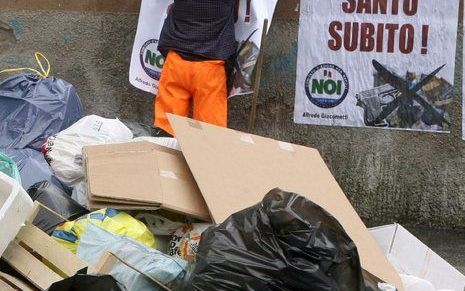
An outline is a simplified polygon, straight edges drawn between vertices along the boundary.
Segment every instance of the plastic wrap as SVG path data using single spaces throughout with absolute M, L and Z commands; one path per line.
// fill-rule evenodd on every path
M 42 145 L 48 137 L 53 135 L 67 128 L 81 118 L 83 109 L 79 98 L 74 87 L 65 81 L 54 77 L 43 79 L 33 74 L 19 74 L 0 81 L 0 127 L 0 148 L 32 148 L 36 150 L 40 150 Z
M 365 290 L 364 282 L 358 252 L 354 243 L 337 220 L 322 208 L 301 196 L 276 189 L 266 195 L 262 203 L 234 214 L 219 226 L 207 229 L 202 235 L 197 256 L 197 262 L 192 279 L 193 290 L 286 290 L 353 291 Z
M 18 167 L 20 173 L 22 185 L 25 190 L 29 189 L 33 185 L 39 182 L 48 181 L 52 183 L 67 193 L 71 193 L 71 189 L 61 183 L 61 182 L 55 175 L 41 152 L 31 149 L 0 149 L 3 152 L 7 155 L 12 158 Z

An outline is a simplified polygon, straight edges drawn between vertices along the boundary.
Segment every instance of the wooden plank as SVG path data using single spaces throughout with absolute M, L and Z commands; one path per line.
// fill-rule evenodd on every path
M 0 9 L 38 10 L 55 11 L 72 11 L 83 12 L 106 13 L 104 12 L 121 13 L 138 14 L 140 9 L 141 0 L 60 0 L 19 0 L 11 1 L 8 0 L 4 1 L 0 1 Z M 278 19 L 298 19 L 298 10 L 299 0 L 279 0 L 277 6 L 275 17 Z
M 107 252 L 99 261 L 96 266 L 91 269 L 89 269 L 89 273 L 106 274 L 110 274 L 111 271 L 114 267 L 118 261 L 118 259 L 116 256 L 109 252 Z
M 46 290 L 54 283 L 64 279 L 55 273 L 30 253 L 22 247 L 16 242 L 13 242 L 9 244 L 9 245 L 3 255 L 3 259 L 12 267 L 18 272 L 26 278 L 37 287 L 42 290 Z
M 8 283 L 4 281 L 0 278 L 0 290 L 5 291 L 16 291 L 19 290 L 12 287 Z
M 89 273 L 106 274 L 111 274 L 111 272 L 114 268 L 117 263 L 119 262 L 123 264 L 127 267 L 151 280 L 155 285 L 167 291 L 170 291 L 170 289 L 155 278 L 148 274 L 142 272 L 119 257 L 113 253 L 107 252 L 100 260 L 95 267 L 90 270 Z
M 34 291 L 37 289 L 33 289 L 30 285 L 25 282 L 24 282 L 17 278 L 5 273 L 1 272 L 0 273 L 0 281 L 6 282 L 10 286 L 12 286 L 14 290 L 29 291 Z M 1 290 L 3 290 L 4 289 L 0 289 Z
M 261 40 L 261 46 L 256 67 L 256 71 L 255 76 L 253 93 L 251 111 L 249 115 L 248 132 L 253 133 L 255 125 L 256 114 L 258 103 L 258 98 L 260 87 L 261 78 L 264 59 L 264 51 L 266 47 L 267 42 L 268 24 L 269 19 L 265 19 L 263 26 Z
M 87 267 L 86 263 L 80 259 L 70 251 L 61 245 L 42 231 L 34 226 L 27 223 L 21 230 L 17 236 L 17 239 L 26 245 L 55 266 L 68 277 L 75 275 L 80 270 Z

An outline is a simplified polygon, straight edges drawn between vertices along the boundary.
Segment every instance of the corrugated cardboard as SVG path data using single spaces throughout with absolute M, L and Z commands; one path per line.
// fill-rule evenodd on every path
M 109 206 L 125 204 L 132 208 L 146 204 L 151 208 L 158 207 L 186 214 L 206 221 L 210 220 L 208 209 L 195 181 L 190 172 L 184 158 L 180 152 L 146 142 L 137 142 L 133 143 L 85 147 L 83 152 L 84 156 L 88 186 L 88 196 L 92 204 L 101 206 L 107 201 Z
M 461 291 L 465 289 L 465 276 L 457 270 L 414 236 L 403 227 L 397 224 L 393 224 L 370 229 L 371 234 L 376 239 L 386 255 L 398 272 L 424 279 L 432 283 L 437 290 L 444 289 Z
M 261 201 L 267 192 L 276 187 L 303 195 L 324 208 L 337 218 L 351 238 L 355 241 L 360 254 L 362 265 L 367 271 L 403 291 L 401 279 L 389 262 L 376 242 L 372 237 L 330 172 L 317 150 L 244 133 L 207 124 L 181 117 L 169 115 L 169 119 L 184 155 L 209 208 L 212 218 L 216 223 L 220 223 L 232 214 L 251 206 Z

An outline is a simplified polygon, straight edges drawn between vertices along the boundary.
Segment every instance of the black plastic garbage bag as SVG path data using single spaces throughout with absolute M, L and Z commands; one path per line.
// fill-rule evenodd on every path
M 97 276 L 91 275 L 85 275 L 79 274 L 74 276 L 58 282 L 53 284 L 47 291 L 127 291 L 127 289 L 116 281 L 112 276 L 108 275 Z
M 48 181 L 43 181 L 33 185 L 28 189 L 28 193 L 33 201 L 39 201 L 39 202 L 60 215 L 67 220 L 72 221 L 80 217 L 89 213 L 90 212 L 76 202 L 68 195 L 64 191 Z M 33 223 L 36 226 L 50 235 L 57 226 L 65 221 L 61 219 L 46 209 L 41 209 Z
M 28 189 L 36 183 L 43 181 L 49 181 L 70 195 L 72 189 L 62 184 L 59 180 L 54 174 L 52 170 L 41 152 L 31 149 L 3 149 L 2 150 L 0 146 L 0 151 L 4 153 L 13 159 L 17 166 L 19 170 L 21 178 L 22 185 L 24 189 Z
M 34 74 L 19 74 L 0 81 L 0 148 L 31 148 L 39 150 L 48 137 L 56 134 L 72 125 L 82 117 L 83 108 L 80 100 L 73 86 L 65 81 L 54 77 L 43 79 Z
M 191 282 L 193 290 L 283 290 L 346 291 L 365 290 L 360 262 L 356 246 L 336 219 L 323 209 L 302 196 L 276 189 L 268 193 L 260 204 L 234 214 L 219 226 L 210 228 L 202 234 L 197 257 L 197 262 Z

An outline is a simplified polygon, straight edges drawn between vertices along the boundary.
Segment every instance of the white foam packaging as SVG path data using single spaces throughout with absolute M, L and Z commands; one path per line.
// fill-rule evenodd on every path
M 1 256 L 10 243 L 16 236 L 24 223 L 31 214 L 33 207 L 33 202 L 27 193 L 18 182 L 0 171 L 0 256 Z
M 398 224 L 393 224 L 370 229 L 370 232 L 380 246 L 391 263 L 401 275 L 408 275 L 402 280 L 411 278 L 411 276 L 428 281 L 434 286 L 435 290 L 444 290 L 465 291 L 465 276 L 437 254 L 402 226 Z

